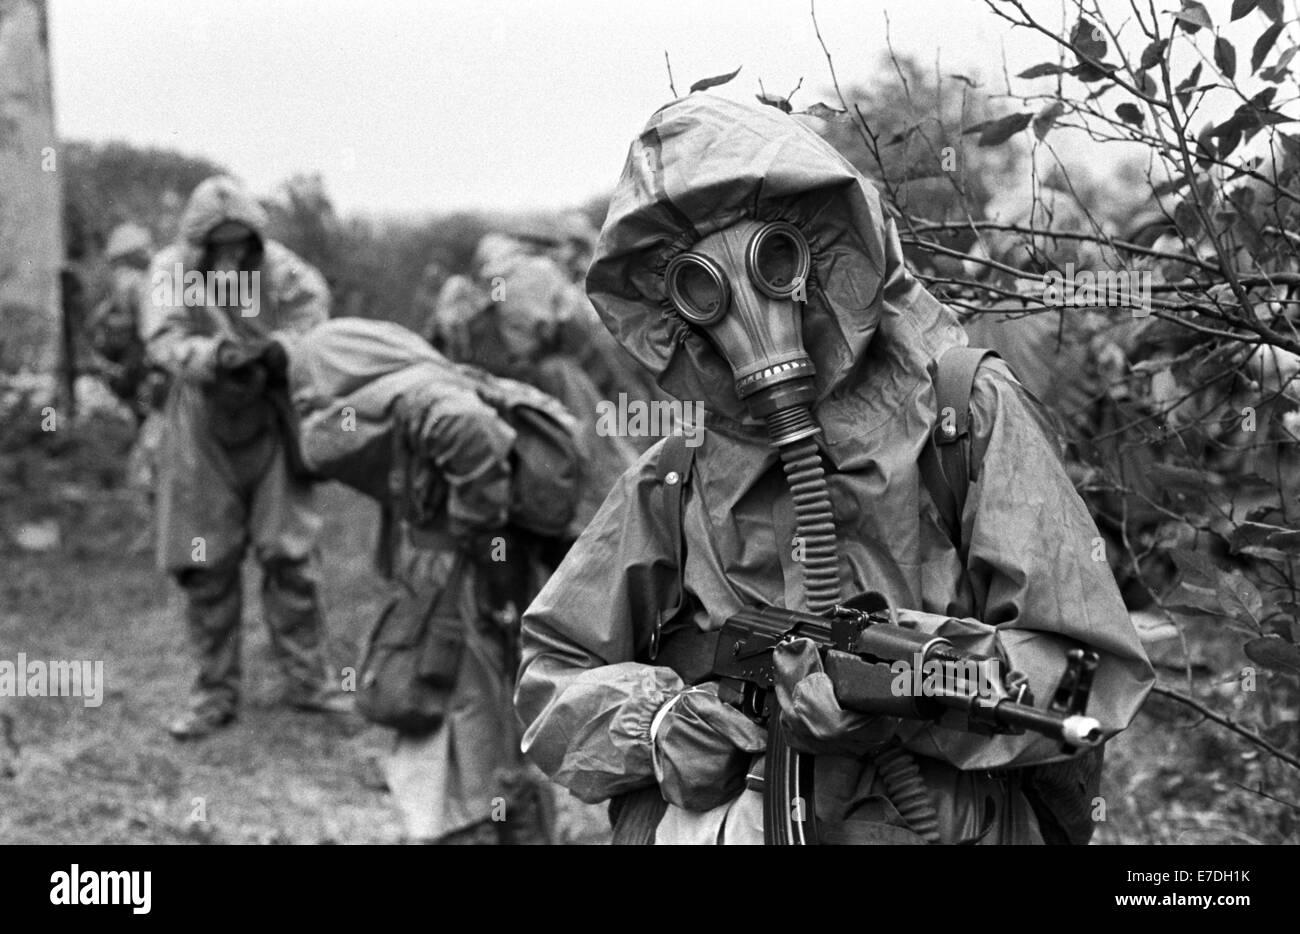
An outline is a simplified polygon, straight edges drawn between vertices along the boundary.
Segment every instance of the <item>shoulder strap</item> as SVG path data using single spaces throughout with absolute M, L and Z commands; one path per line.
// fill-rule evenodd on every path
M 922 480 L 937 508 L 948 535 L 964 561 L 965 549 L 961 539 L 961 520 L 969 484 L 978 474 L 978 465 L 972 465 L 968 454 L 970 429 L 970 401 L 976 372 L 985 358 L 998 356 L 994 351 L 981 348 L 951 347 L 932 364 L 938 418 L 918 463 Z
M 410 453 L 406 437 L 405 406 L 399 402 L 393 411 L 391 427 L 389 472 L 387 480 L 387 495 L 380 505 L 380 528 L 375 560 L 376 566 L 385 577 L 391 579 L 395 576 L 402 551 L 402 542 L 405 534 L 410 488 Z
M 656 472 L 663 498 L 662 514 L 669 540 L 672 544 L 677 579 L 671 604 L 663 608 L 658 615 L 648 648 L 648 657 L 652 662 L 657 657 L 663 628 L 678 614 L 684 601 L 684 544 L 683 511 L 684 488 L 690 480 L 694 459 L 694 449 L 687 445 L 684 435 L 673 434 L 668 437 L 660 454 Z

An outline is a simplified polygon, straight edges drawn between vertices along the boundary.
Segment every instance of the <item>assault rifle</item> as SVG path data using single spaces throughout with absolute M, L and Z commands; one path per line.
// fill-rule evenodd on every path
M 1047 710 L 1035 707 L 1024 675 L 1010 670 L 998 679 L 999 660 L 962 651 L 949 641 L 894 621 L 883 602 L 864 601 L 862 609 L 836 605 L 825 617 L 773 607 L 741 610 L 720 629 L 713 666 L 722 697 L 769 728 L 765 781 L 765 826 L 770 844 L 817 843 L 816 818 L 811 812 L 814 759 L 791 750 L 785 741 L 776 712 L 774 649 L 786 641 L 809 638 L 817 647 L 841 707 L 861 713 L 940 722 L 943 726 L 991 735 L 1035 732 L 1058 741 L 1066 753 L 1099 745 L 1103 738 L 1101 723 L 1085 714 L 1098 657 L 1092 650 L 1070 649 L 1066 670 Z

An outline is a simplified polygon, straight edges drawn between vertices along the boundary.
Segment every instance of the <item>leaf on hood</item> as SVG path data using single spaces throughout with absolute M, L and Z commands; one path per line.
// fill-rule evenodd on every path
M 788 98 L 760 94 L 755 96 L 758 101 L 766 105 L 774 107 L 783 112 L 788 114 L 792 112 L 792 106 L 789 102 Z
M 735 78 L 743 66 L 740 66 L 731 73 L 702 79 L 698 80 L 690 86 L 689 92 L 692 93 L 723 85 L 729 82 Z
M 1300 675 L 1300 646 L 1278 637 L 1262 637 L 1246 642 L 1243 648 L 1248 658 L 1260 665 L 1273 671 L 1294 675 Z
M 846 111 L 842 110 L 836 109 L 822 102 L 817 102 L 805 109 L 802 113 L 813 117 L 831 122 L 844 119 L 848 116 Z

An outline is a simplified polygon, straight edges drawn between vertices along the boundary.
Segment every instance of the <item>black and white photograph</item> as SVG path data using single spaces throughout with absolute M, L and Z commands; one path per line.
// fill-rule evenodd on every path
M 1072 885 L 1077 907 L 1145 917 L 1202 909 L 1223 923 L 1261 906 L 1258 847 L 1300 844 L 1300 11 L 1295 0 L 550 0 L 284 0 L 0 0 L 0 844 L 46 846 L 30 902 L 148 916 L 152 898 L 198 896 L 199 876 L 151 877 L 198 844 L 213 872 L 237 865 L 226 845 L 683 845 L 1068 846 L 1049 860 L 1007 848 L 986 859 L 1031 886 Z M 890 849 L 895 867 L 924 867 L 927 857 Z M 422 865 L 421 850 L 393 849 L 393 864 Z

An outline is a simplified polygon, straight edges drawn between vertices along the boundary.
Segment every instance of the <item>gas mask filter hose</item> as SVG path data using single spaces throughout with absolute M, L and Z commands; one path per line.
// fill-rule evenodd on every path
M 835 529 L 833 508 L 818 446 L 808 430 L 817 426 L 807 405 L 801 405 L 776 411 L 768 416 L 769 441 L 779 452 L 792 498 L 796 520 L 796 540 L 803 543 L 804 594 L 810 612 L 823 614 L 842 600 L 838 566 L 839 553 Z M 885 793 L 908 825 L 930 845 L 940 842 L 937 812 L 915 758 L 899 746 L 892 746 L 873 757 Z M 768 799 L 787 801 L 802 797 L 796 790 L 805 794 L 812 789 L 812 760 L 787 749 L 782 729 L 771 731 L 766 781 L 779 783 L 782 790 Z M 770 842 L 785 844 L 815 843 L 816 830 L 786 813 L 764 813 Z
M 823 614 L 841 601 L 838 548 L 833 509 L 821 456 L 814 438 L 808 435 L 807 429 L 816 427 L 811 413 L 806 405 L 776 411 L 767 417 L 769 438 L 780 456 L 794 507 L 796 544 L 801 546 L 805 596 L 809 612 Z

